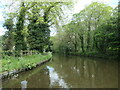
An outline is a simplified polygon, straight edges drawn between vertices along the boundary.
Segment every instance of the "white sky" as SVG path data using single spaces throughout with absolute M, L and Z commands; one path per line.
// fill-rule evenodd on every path
M 78 1 L 76 5 L 75 6 L 74 12 L 77 13 L 81 10 L 85 8 L 85 6 L 89 5 L 90 4 L 95 1 L 104 3 L 109 5 L 113 7 L 116 7 L 118 2 L 118 0 L 76 0 Z
M 77 13 L 81 11 L 80 10 L 84 9 L 85 7 L 94 1 L 103 2 L 113 7 L 116 7 L 118 3 L 118 0 L 77 0 L 77 3 L 75 4 L 73 13 Z M 8 0 L 4 0 L 4 1 L 0 1 L 0 35 L 3 35 L 5 32 L 6 31 L 2 26 L 4 22 L 4 17 L 3 19 L 2 12 L 5 10 L 2 6 L 2 4 L 6 3 L 4 2 L 6 1 L 8 4 L 9 1 Z M 51 32 L 51 33 L 52 37 L 55 33 L 55 31 Z

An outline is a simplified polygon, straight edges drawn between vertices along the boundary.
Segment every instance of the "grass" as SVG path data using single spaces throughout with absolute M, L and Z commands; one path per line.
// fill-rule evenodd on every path
M 52 57 L 51 53 L 46 54 L 48 55 L 44 55 L 38 54 L 26 56 L 17 58 L 12 56 L 5 56 L 2 60 L 2 69 L 0 69 L 0 72 L 4 73 L 2 72 L 8 72 L 14 70 L 19 70 L 24 68 L 28 68 L 31 69 L 32 67 L 36 67 L 36 64 L 43 61 L 48 59 Z

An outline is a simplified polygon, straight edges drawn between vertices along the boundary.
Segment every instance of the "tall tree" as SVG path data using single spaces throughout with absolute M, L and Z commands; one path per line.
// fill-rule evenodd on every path
M 5 27 L 8 31 L 7 30 L 4 36 L 3 34 L 3 41 L 4 39 L 3 46 L 3 50 L 13 50 L 14 42 L 14 29 L 15 31 L 13 21 L 11 17 L 8 19 L 6 19 L 4 24 L 3 27 Z
M 50 42 L 49 43 L 50 35 L 50 31 L 49 27 L 53 24 L 56 24 L 53 22 L 55 22 L 58 20 L 55 18 L 60 17 L 62 10 L 60 7 L 63 5 L 65 5 L 63 6 L 68 5 L 62 2 L 46 2 L 42 3 L 32 2 L 31 5 L 32 3 L 31 11 L 28 13 L 30 13 L 30 17 L 29 22 L 30 22 L 28 26 L 29 32 L 29 36 L 28 38 L 30 49 L 40 50 L 38 51 L 43 52 L 44 48 L 44 47 L 48 46 Z
M 15 34 L 16 32 L 15 39 L 15 46 L 16 56 L 20 56 L 20 50 L 26 50 L 26 44 L 24 40 L 24 34 L 23 36 L 22 31 L 24 28 L 25 17 L 27 8 L 26 9 L 25 4 L 26 3 L 22 2 L 20 7 L 20 11 L 18 17 L 18 19 L 16 25 L 16 29 Z

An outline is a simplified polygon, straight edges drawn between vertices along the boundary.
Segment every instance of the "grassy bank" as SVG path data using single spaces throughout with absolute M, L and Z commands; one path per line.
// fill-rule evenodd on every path
M 47 55 L 43 54 L 45 55 L 39 54 L 32 55 L 20 57 L 19 58 L 11 56 L 5 56 L 2 60 L 2 69 L 0 69 L 0 71 L 1 73 L 6 72 L 8 72 L 14 70 L 19 70 L 25 68 L 32 69 L 30 68 L 36 67 L 37 63 L 38 63 L 51 58 L 52 56 L 52 54 L 51 53 L 45 54 Z

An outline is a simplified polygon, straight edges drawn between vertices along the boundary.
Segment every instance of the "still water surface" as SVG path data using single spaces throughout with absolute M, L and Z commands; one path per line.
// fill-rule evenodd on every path
M 117 88 L 118 86 L 118 65 L 117 61 L 111 60 L 107 60 L 92 58 L 87 58 L 76 56 L 66 56 L 54 55 L 53 58 L 53 60 L 47 63 L 46 64 L 29 71 L 20 73 L 20 74 L 15 76 L 10 79 L 7 79 L 3 80 L 3 88 L 21 88 L 21 82 L 25 80 L 27 81 L 27 88 Z

